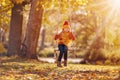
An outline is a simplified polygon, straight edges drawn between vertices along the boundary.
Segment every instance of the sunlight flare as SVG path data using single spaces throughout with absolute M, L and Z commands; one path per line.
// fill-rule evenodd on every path
M 120 9 L 120 0 L 109 0 L 111 7 L 112 7 L 117 10 Z

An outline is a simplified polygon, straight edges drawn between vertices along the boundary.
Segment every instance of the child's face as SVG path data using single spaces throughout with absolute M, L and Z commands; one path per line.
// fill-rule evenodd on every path
M 68 28 L 64 28 L 63 31 L 68 32 L 71 30 Z

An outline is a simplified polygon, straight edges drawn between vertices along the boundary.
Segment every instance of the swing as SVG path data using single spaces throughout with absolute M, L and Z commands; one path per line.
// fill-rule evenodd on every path
M 79 47 L 73 46 L 69 47 L 68 48 L 68 54 L 70 52 L 74 55 L 72 56 L 76 58 L 77 57 L 75 53 L 77 53 L 75 52 L 79 50 Z M 58 46 L 55 46 L 54 49 L 54 58 L 56 62 L 58 59 L 58 57 L 59 53 L 58 55 L 59 51 Z M 70 17 L 69 22 L 71 22 L 71 18 Z M 60 1 L 59 3 L 59 8 L 60 6 Z M 58 29 L 57 27 L 57 31 L 58 33 Z M 56 43 L 54 44 L 57 44 L 57 40 Z M 71 12 L 72 11 L 68 12 L 71 13 Z M 70 5 L 70 3 L 68 4 Z M 68 7 L 70 8 L 70 6 Z M 59 13 L 60 13 L 60 12 L 59 11 Z M 71 15 L 71 14 L 70 13 L 70 15 Z M 73 43 L 72 42 L 72 44 L 73 44 Z
M 79 50 L 79 47 L 73 46 L 69 47 L 68 48 L 68 53 L 71 52 L 72 53 L 74 58 L 76 58 L 77 57 L 75 53 L 75 52 Z M 54 47 L 54 59 L 56 59 L 56 62 L 58 57 L 59 51 L 58 47 Z

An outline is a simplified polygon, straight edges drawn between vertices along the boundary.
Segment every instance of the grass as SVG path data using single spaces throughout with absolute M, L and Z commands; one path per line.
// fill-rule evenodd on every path
M 68 64 L 68 66 L 66 67 L 61 67 L 63 68 L 56 67 L 56 64 L 47 63 L 39 61 L 40 62 L 33 60 L 29 60 L 13 57 L 0 57 L 1 61 L 0 66 L 0 80 L 119 80 L 120 78 L 120 66 L 109 66 L 91 65 L 75 64 Z

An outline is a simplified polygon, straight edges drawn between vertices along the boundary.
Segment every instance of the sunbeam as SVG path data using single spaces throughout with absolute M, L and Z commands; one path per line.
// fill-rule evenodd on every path
M 120 12 L 119 10 L 120 8 L 120 0 L 108 0 L 109 5 L 111 8 L 111 9 L 108 15 L 109 15 L 109 19 L 108 17 L 109 20 L 111 17 L 112 21 L 111 24 L 117 21 L 118 16 Z
M 109 0 L 109 2 L 111 6 L 112 7 L 117 10 L 120 9 L 120 0 Z
M 97 8 L 98 7 L 97 13 L 102 13 L 106 12 L 106 13 L 103 20 L 102 26 L 98 28 L 100 29 L 97 30 L 97 34 L 99 35 L 95 35 L 92 41 L 93 44 L 95 40 L 98 36 L 99 38 L 99 36 L 101 32 L 102 31 L 107 27 L 108 27 L 109 24 L 112 28 L 113 29 L 114 29 L 113 24 L 117 22 L 118 16 L 120 12 L 119 10 L 120 8 L 120 0 L 106 0 L 104 1 L 100 1 L 99 3 L 95 3 L 95 4 L 88 6 L 92 8 Z M 107 28 L 108 29 L 111 27 Z

